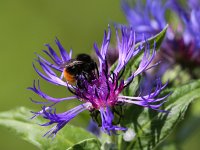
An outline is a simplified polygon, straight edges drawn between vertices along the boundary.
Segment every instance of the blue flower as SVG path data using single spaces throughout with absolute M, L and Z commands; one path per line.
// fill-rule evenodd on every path
M 66 87 L 74 95 L 66 98 L 55 98 L 43 93 L 38 82 L 37 84 L 34 80 L 33 87 L 28 88 L 31 90 L 51 103 L 51 104 L 43 106 L 41 111 L 35 112 L 33 117 L 41 116 L 49 121 L 41 126 L 48 126 L 53 124 L 57 124 L 44 135 L 55 136 L 57 132 L 61 129 L 72 119 L 82 112 L 86 110 L 90 111 L 91 114 L 98 112 L 101 121 L 100 125 L 102 130 L 109 135 L 119 130 L 126 130 L 126 128 L 122 127 L 114 122 L 114 112 L 112 111 L 115 106 L 126 103 L 138 105 L 144 107 L 150 108 L 155 110 L 159 110 L 159 107 L 166 101 L 163 101 L 168 95 L 161 98 L 157 98 L 158 94 L 167 86 L 160 83 L 162 82 L 157 82 L 156 88 L 147 95 L 131 97 L 133 96 L 126 96 L 122 95 L 122 91 L 133 81 L 135 77 L 139 75 L 146 70 L 152 67 L 150 64 L 155 56 L 156 53 L 154 44 L 153 51 L 150 52 L 150 48 L 149 43 L 143 43 L 140 47 L 135 47 L 135 34 L 132 28 L 122 26 L 119 30 L 116 28 L 116 36 L 117 48 L 119 51 L 118 62 L 114 69 L 109 68 L 107 62 L 107 51 L 109 47 L 111 38 L 111 31 L 109 26 L 108 32 L 104 31 L 104 38 L 100 49 L 95 42 L 94 49 L 98 59 L 99 65 L 93 78 L 90 80 L 82 74 L 78 76 L 76 84 L 71 84 L 63 79 L 66 63 L 72 59 L 71 57 L 72 51 L 68 54 L 56 38 L 56 43 L 60 51 L 60 56 L 58 56 L 54 50 L 47 44 L 48 51 L 44 51 L 53 61 L 55 63 L 51 63 L 39 55 L 37 60 L 43 71 L 43 73 L 40 71 L 33 65 L 37 73 L 45 80 L 53 84 Z M 137 69 L 127 78 L 123 79 L 122 76 L 127 64 L 139 53 L 144 51 L 143 57 Z M 63 113 L 56 113 L 55 108 L 54 108 L 57 103 L 73 99 L 77 99 L 83 103 Z M 80 83 L 85 86 L 80 86 L 78 83 Z M 33 101 L 37 103 L 42 103 L 40 102 Z
M 200 1 L 194 0 L 189 0 L 187 6 L 189 7 L 184 7 L 181 5 L 175 0 L 173 0 L 174 2 L 174 11 L 179 15 L 182 20 L 183 21 L 185 30 L 182 32 L 183 43 L 180 44 L 184 45 L 183 44 L 188 47 L 188 55 L 190 60 L 196 62 L 199 66 L 200 62 L 200 58 L 199 60 L 200 54 L 200 19 L 199 21 L 200 15 Z
M 122 8 L 129 23 L 134 29 L 136 31 L 140 33 L 145 33 L 146 37 L 147 35 L 151 36 L 154 35 L 158 33 L 165 27 L 167 23 L 165 17 L 166 10 L 168 6 L 168 3 L 164 4 L 163 4 L 161 0 L 157 1 L 153 0 L 146 0 L 146 3 L 144 3 L 140 0 L 137 0 L 135 3 L 134 7 L 131 7 L 131 4 L 126 0 L 122 0 Z

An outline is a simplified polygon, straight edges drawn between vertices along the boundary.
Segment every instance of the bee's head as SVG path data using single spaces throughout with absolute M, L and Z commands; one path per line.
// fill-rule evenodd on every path
M 89 62 L 93 61 L 91 57 L 87 54 L 78 54 L 76 58 L 77 60 L 85 62 Z

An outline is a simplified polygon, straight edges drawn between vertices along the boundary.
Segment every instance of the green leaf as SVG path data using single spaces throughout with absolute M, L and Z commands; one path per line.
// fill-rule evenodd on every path
M 101 143 L 96 139 L 86 139 L 88 140 L 81 141 L 81 142 L 76 144 L 73 146 L 67 149 L 68 150 L 100 150 L 101 148 Z
M 141 149 L 145 150 L 146 149 L 152 149 L 156 147 L 160 143 L 170 134 L 173 128 L 177 125 L 179 121 L 183 119 L 187 109 L 190 103 L 196 99 L 200 98 L 200 80 L 197 80 L 185 85 L 178 87 L 173 90 L 173 94 L 169 96 L 169 97 L 162 109 L 167 110 L 170 112 L 168 113 L 160 113 L 156 111 L 148 109 L 144 109 L 138 106 L 132 106 L 126 111 L 124 116 L 127 118 L 123 121 L 123 126 L 129 127 L 129 131 L 131 129 L 132 133 L 136 133 L 132 141 L 130 142 L 123 140 L 122 139 L 121 149 L 133 150 Z
M 40 123 L 42 121 L 36 118 L 34 124 L 33 120 L 28 119 L 32 116 L 31 115 L 30 110 L 27 109 L 23 107 L 19 107 L 21 108 L 0 113 L 0 125 L 8 128 L 17 133 L 18 137 L 19 137 L 31 143 L 37 147 L 43 150 L 58 150 L 66 149 L 83 140 L 94 138 L 96 137 L 93 135 L 81 128 L 80 128 L 73 126 L 67 125 L 62 129 L 61 129 L 53 140 L 51 138 L 43 137 L 43 135 L 51 128 L 47 127 L 43 127 L 37 124 L 35 123 Z M 97 142 L 97 139 L 93 139 L 96 140 Z
M 159 48 L 161 45 L 165 36 L 166 32 L 168 28 L 168 25 L 166 25 L 161 32 L 160 32 L 154 36 L 148 39 L 147 38 L 147 42 L 149 42 L 151 48 L 155 47 L 154 46 L 154 42 L 156 42 L 156 49 L 160 49 Z M 137 43 L 135 46 L 135 47 L 139 47 L 141 44 L 142 43 Z

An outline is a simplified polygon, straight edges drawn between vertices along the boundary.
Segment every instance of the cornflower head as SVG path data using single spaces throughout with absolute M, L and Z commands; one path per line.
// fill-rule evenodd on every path
M 185 7 L 180 4 L 177 0 L 173 0 L 173 9 L 179 16 L 180 17 L 183 24 L 184 30 L 183 28 L 182 35 L 177 39 L 180 40 L 176 43 L 179 43 L 179 48 L 177 48 L 180 52 L 182 49 L 182 52 L 180 58 L 182 55 L 182 59 L 190 60 L 189 61 L 184 63 L 189 64 L 189 67 L 194 66 L 199 66 L 200 64 L 200 58 L 199 60 L 200 54 L 200 19 L 199 21 L 200 13 L 200 2 L 196 0 L 188 0 L 187 2 L 187 6 Z
M 39 83 L 34 81 L 33 86 L 28 88 L 48 101 L 53 103 L 52 104 L 43 106 L 41 111 L 35 112 L 33 117 L 41 116 L 49 121 L 41 126 L 47 126 L 55 124 L 55 126 L 43 136 L 54 136 L 61 129 L 72 119 L 82 112 L 88 110 L 91 114 L 93 120 L 98 123 L 98 124 L 104 132 L 110 135 L 119 130 L 126 130 L 126 128 L 119 125 L 120 122 L 115 122 L 115 116 L 114 114 L 116 106 L 120 106 L 125 103 L 133 104 L 157 110 L 166 101 L 163 101 L 168 95 L 157 99 L 158 94 L 167 86 L 160 83 L 162 82 L 157 82 L 156 88 L 148 94 L 140 96 L 140 95 L 133 97 L 128 95 L 126 96 L 122 95 L 122 91 L 133 82 L 134 78 L 146 70 L 152 67 L 150 64 L 155 56 L 156 53 L 155 48 L 155 43 L 151 53 L 149 44 L 144 42 L 141 46 L 135 47 L 135 34 L 132 28 L 123 26 L 119 29 L 116 29 L 116 40 L 119 52 L 118 60 L 113 69 L 109 68 L 107 62 L 107 51 L 110 44 L 111 34 L 111 30 L 109 26 L 108 32 L 104 31 L 104 38 L 100 49 L 95 42 L 94 46 L 94 50 L 98 58 L 98 68 L 95 62 L 91 60 L 89 64 L 85 65 L 90 66 L 92 61 L 93 68 L 91 72 L 81 71 L 75 78 L 75 83 L 73 84 L 67 80 L 65 80 L 65 72 L 67 67 L 69 67 L 69 63 L 73 60 L 71 57 L 72 51 L 68 54 L 56 38 L 56 43 L 60 51 L 60 56 L 58 56 L 54 50 L 47 44 L 48 51 L 44 51 L 53 61 L 55 63 L 51 63 L 39 55 L 37 60 L 43 71 L 43 73 L 40 71 L 33 65 L 36 72 L 45 80 L 53 84 L 66 87 L 73 95 L 73 96 L 62 98 L 55 98 L 48 95 L 41 90 Z M 133 59 L 137 55 L 143 51 L 144 49 L 144 53 L 138 68 L 130 74 L 129 78 L 123 78 L 123 74 L 129 61 Z M 78 99 L 82 104 L 79 105 L 63 113 L 56 113 L 55 108 L 54 108 L 57 103 L 73 99 Z M 42 102 L 33 101 L 37 104 Z M 77 63 L 81 63 L 80 59 L 77 61 Z M 88 57 L 88 54 L 83 56 Z M 55 70 L 59 72 L 58 75 Z M 135 93 L 131 93 L 133 96 Z M 100 119 L 97 117 L 100 116 Z
M 136 0 L 135 3 L 131 3 L 135 6 L 131 6 L 130 2 L 129 2 L 126 0 L 122 0 L 121 3 L 122 9 L 129 23 L 134 29 L 136 31 L 139 33 L 145 33 L 145 36 L 151 36 L 156 34 L 160 32 L 165 27 L 167 23 L 165 18 L 165 14 L 168 6 L 168 3 L 163 4 L 161 0 L 160 1 L 148 0 L 144 3 L 140 0 Z
M 195 0 L 189 0 L 187 7 L 182 7 L 177 0 L 161 1 L 163 0 L 158 1 L 154 0 L 146 0 L 146 3 L 142 3 L 141 1 L 136 1 L 135 6 L 131 7 L 129 3 L 125 0 L 122 0 L 122 8 L 130 25 L 131 25 L 136 32 L 140 32 L 148 35 L 149 34 L 154 35 L 164 28 L 165 24 L 170 23 L 170 20 L 166 20 L 167 11 L 171 12 L 176 16 L 173 21 L 178 23 L 176 31 L 173 23 L 169 25 L 168 32 L 167 30 L 166 36 L 160 48 L 160 51 L 156 59 L 166 60 L 160 67 L 162 71 L 164 67 L 163 75 L 167 69 L 173 69 L 173 66 L 177 64 L 187 71 L 188 71 L 192 78 L 196 78 L 194 74 L 194 68 L 199 66 L 200 62 L 200 23 L 198 19 L 200 16 L 200 8 L 199 1 Z

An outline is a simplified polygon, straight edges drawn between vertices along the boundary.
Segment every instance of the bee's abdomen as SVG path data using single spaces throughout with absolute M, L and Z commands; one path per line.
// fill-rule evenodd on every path
M 75 82 L 75 77 L 72 73 L 71 75 L 65 68 L 64 72 L 64 76 L 65 80 L 69 82 L 71 84 Z

